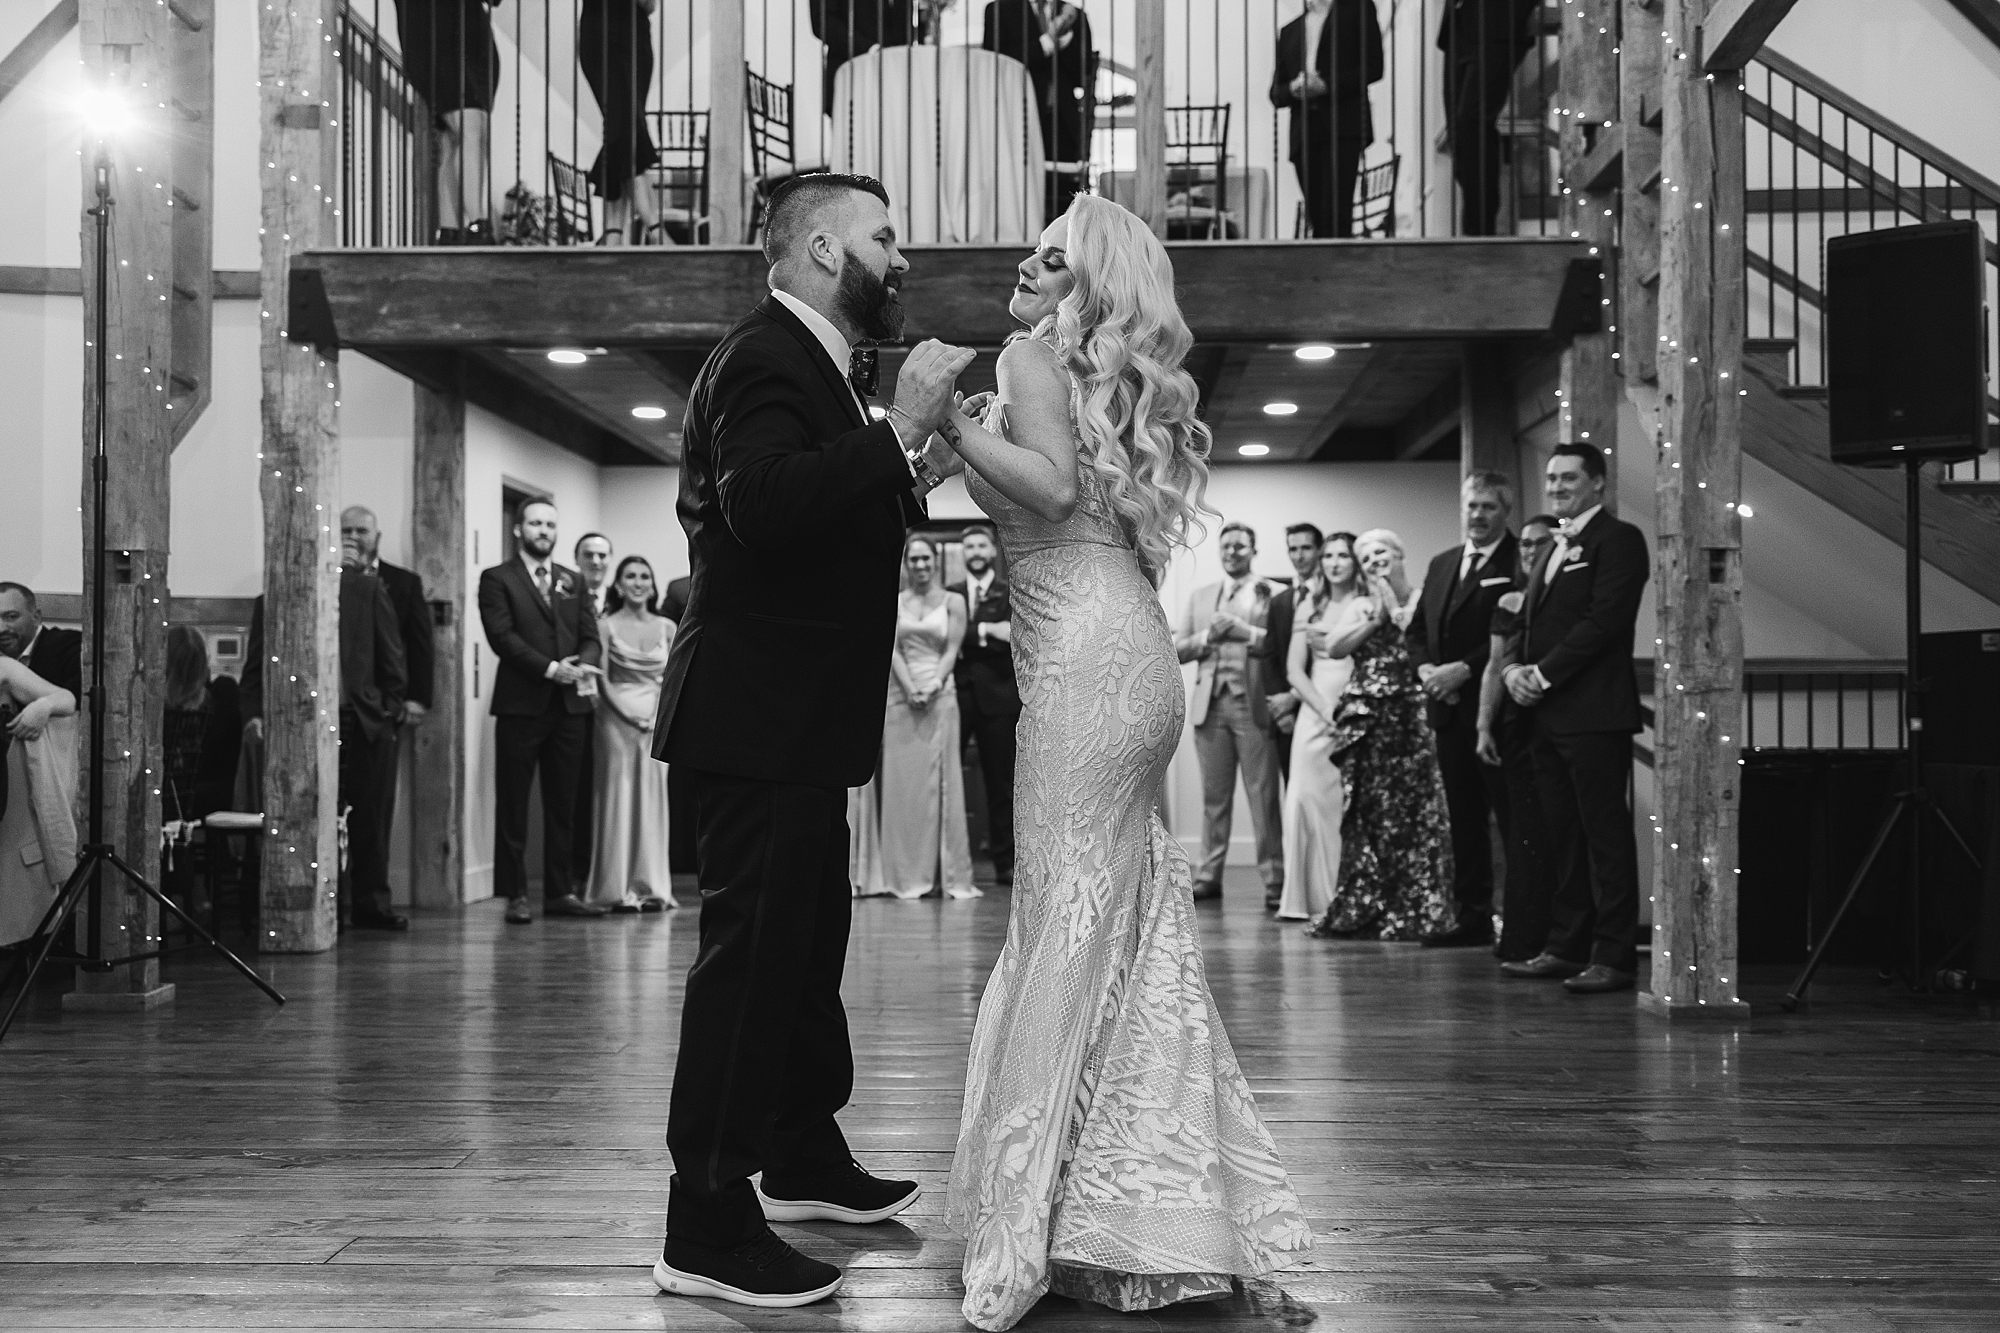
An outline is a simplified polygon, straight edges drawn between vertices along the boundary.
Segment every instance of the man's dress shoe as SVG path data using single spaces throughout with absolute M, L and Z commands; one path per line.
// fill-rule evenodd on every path
M 1545 952 L 1525 962 L 1503 963 L 1500 968 L 1502 973 L 1510 977 L 1528 979 L 1566 979 L 1576 977 L 1587 969 L 1585 965 L 1569 961 Z
M 1632 989 L 1635 983 L 1635 974 L 1600 964 L 1593 964 L 1582 972 L 1565 980 L 1563 984 L 1566 990 L 1579 994 L 1595 994 L 1616 992 Z
M 509 900 L 505 914 L 505 921 L 509 924 L 529 924 L 534 920 L 532 911 L 526 898 L 514 898 Z
M 597 904 L 587 903 L 572 893 L 548 900 L 544 904 L 543 917 L 601 918 L 609 914 L 609 907 Z
M 766 1220 L 787 1222 L 828 1221 L 862 1224 L 881 1222 L 908 1208 L 922 1192 L 917 1182 L 876 1178 L 852 1161 L 843 1169 L 786 1178 L 768 1172 L 754 1185 Z
M 1421 938 L 1421 946 L 1429 948 L 1484 947 L 1493 944 L 1493 934 L 1489 917 L 1476 917 L 1447 931 Z
M 840 1269 L 799 1253 L 774 1233 L 768 1231 L 761 1237 L 735 1247 L 708 1246 L 668 1236 L 653 1270 L 654 1281 L 664 1291 L 678 1295 L 708 1297 L 754 1307 L 794 1307 L 827 1298 L 839 1288 L 844 1276 Z
M 1221 884 L 1215 883 L 1196 882 L 1193 887 L 1190 900 L 1197 902 L 1210 901 L 1219 901 L 1222 896 Z

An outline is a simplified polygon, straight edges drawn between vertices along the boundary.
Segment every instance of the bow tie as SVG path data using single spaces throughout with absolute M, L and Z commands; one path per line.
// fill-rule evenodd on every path
M 879 389 L 878 351 L 873 347 L 857 347 L 852 350 L 848 370 L 848 378 L 851 385 L 864 399 L 873 397 Z

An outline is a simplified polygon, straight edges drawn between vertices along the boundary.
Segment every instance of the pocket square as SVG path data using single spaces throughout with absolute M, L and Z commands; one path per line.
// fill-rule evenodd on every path
M 1488 587 L 1512 583 L 1512 576 L 1498 576 L 1480 580 L 1479 587 Z
M 1590 561 L 1573 561 L 1563 566 L 1563 571 L 1568 572 L 1590 567 Z

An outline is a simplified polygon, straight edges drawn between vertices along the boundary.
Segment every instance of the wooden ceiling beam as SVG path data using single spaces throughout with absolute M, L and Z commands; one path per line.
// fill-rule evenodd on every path
M 1702 21 L 1700 32 L 1704 72 L 1740 70 L 1755 56 L 1793 6 L 1796 0 L 1715 0 L 1715 4 Z

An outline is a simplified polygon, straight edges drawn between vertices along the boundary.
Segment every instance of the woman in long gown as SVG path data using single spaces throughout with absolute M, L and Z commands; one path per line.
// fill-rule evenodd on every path
M 1334 711 L 1332 750 L 1347 782 L 1340 878 L 1333 899 L 1313 929 L 1315 936 L 1407 941 L 1447 931 L 1454 925 L 1451 848 L 1443 785 L 1421 690 L 1403 638 L 1417 598 L 1405 575 L 1402 542 L 1390 531 L 1378 529 L 1362 534 L 1355 546 L 1369 588 L 1357 611 L 1329 641 L 1330 653 L 1353 657 L 1352 675 Z
M 595 819 L 588 901 L 608 905 L 615 912 L 655 912 L 674 907 L 668 858 L 668 769 L 651 758 L 652 734 L 665 667 L 674 635 L 674 623 L 656 613 L 656 578 L 646 558 L 634 554 L 620 561 L 606 597 L 606 613 L 598 623 L 606 660 L 595 712 Z
M 51 684 L 18 660 L 0 655 L 0 721 L 9 735 L 2 761 L 7 767 L 4 804 L 0 804 L 0 946 L 30 938 L 76 864 L 77 839 L 72 814 L 77 764 L 76 699 L 70 691 Z
M 941 586 L 938 549 L 930 539 L 912 534 L 903 546 L 907 589 L 900 594 L 881 757 L 873 780 L 850 794 L 850 874 L 857 896 L 923 897 L 940 891 L 953 899 L 982 896 L 973 881 L 959 745 L 959 714 L 952 673 L 967 621 L 965 600 Z
M 1338 882 L 1341 857 L 1341 826 L 1345 801 L 1343 776 L 1332 755 L 1334 709 L 1352 672 L 1352 658 L 1330 656 L 1313 648 L 1314 628 L 1325 634 L 1335 631 L 1352 611 L 1359 571 L 1351 533 L 1337 532 L 1326 538 L 1319 570 L 1305 590 L 1307 613 L 1296 616 L 1287 658 L 1287 682 L 1299 696 L 1301 708 L 1293 733 L 1283 812 L 1284 890 L 1276 916 L 1281 920 L 1305 921 L 1318 917 L 1331 902 Z
M 1184 727 L 1184 686 L 1155 584 L 1200 509 L 1209 443 L 1192 379 L 1179 367 L 1192 341 L 1173 299 L 1173 274 L 1163 247 L 1131 213 L 1097 196 L 1079 195 L 1023 264 L 1010 311 L 1032 330 L 1001 353 L 998 395 L 979 424 L 961 414 L 952 421 L 973 498 L 995 520 L 1007 552 L 1013 602 L 1012 639 L 1022 699 L 1016 786 L 1017 858 L 1007 941 L 980 1003 L 945 1216 L 966 1239 L 964 1317 L 982 1330 L 1009 1329 L 1048 1291 L 1131 1311 L 1226 1295 L 1234 1277 L 1270 1272 L 1304 1254 L 1312 1239 L 1206 986 L 1187 859 L 1159 817 L 1163 781 Z

